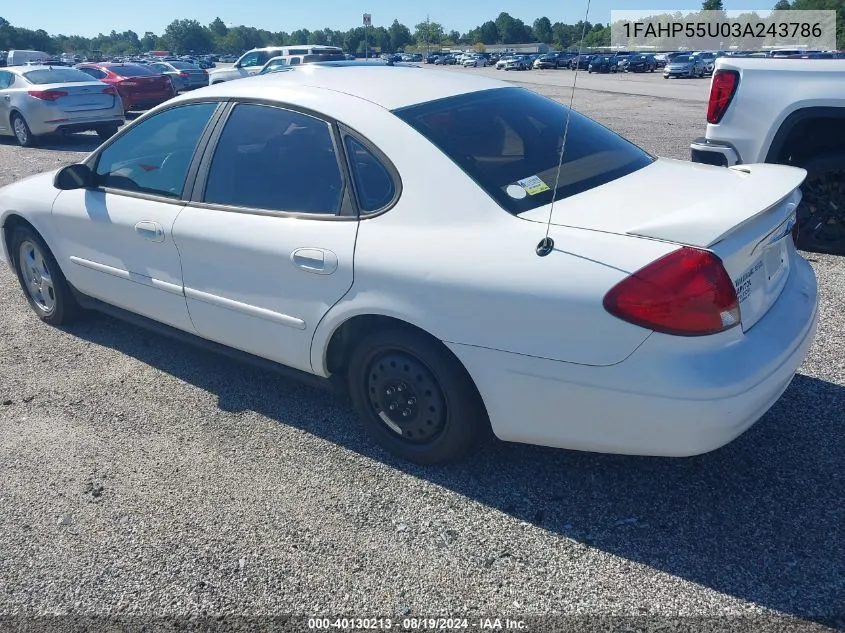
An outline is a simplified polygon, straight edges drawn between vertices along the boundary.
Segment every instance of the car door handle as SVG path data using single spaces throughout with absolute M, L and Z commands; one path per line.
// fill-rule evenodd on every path
M 146 239 L 155 242 L 163 242 L 165 239 L 165 235 L 163 227 L 155 221 L 140 221 L 134 227 L 136 232 Z
M 294 265 L 305 271 L 317 274 L 327 275 L 335 272 L 338 267 L 338 259 L 335 253 L 326 249 L 316 248 L 300 248 L 293 251 L 291 255 L 291 260 Z

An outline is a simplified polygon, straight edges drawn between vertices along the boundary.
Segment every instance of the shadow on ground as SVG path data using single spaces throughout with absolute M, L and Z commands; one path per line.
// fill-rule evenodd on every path
M 683 459 L 640 458 L 591 454 L 493 442 L 464 466 L 429 468 L 406 465 L 368 443 L 357 426 L 338 422 L 350 417 L 348 403 L 337 397 L 332 419 L 325 419 L 325 392 L 147 332 L 105 316 L 94 314 L 68 330 L 71 334 L 117 350 L 217 396 L 221 411 L 251 410 L 430 481 L 547 530 L 733 596 L 797 616 L 845 626 L 845 557 L 841 554 L 845 535 L 845 456 L 845 387 L 801 375 L 764 419 L 727 447 L 706 455 Z

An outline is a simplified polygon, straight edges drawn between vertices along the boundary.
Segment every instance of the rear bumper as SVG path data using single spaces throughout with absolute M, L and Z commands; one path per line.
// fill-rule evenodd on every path
M 134 111 L 150 109 L 159 105 L 169 100 L 174 95 L 170 94 L 162 94 L 160 95 L 147 96 L 145 95 L 133 95 L 124 97 L 123 102 L 126 111 Z
M 122 113 L 118 115 L 114 113 L 114 110 L 108 109 L 106 114 L 99 116 L 74 119 L 64 122 L 44 123 L 45 122 L 27 121 L 33 134 L 38 135 L 70 133 L 90 131 L 109 126 L 119 126 L 125 124 L 125 118 Z
M 818 319 L 816 278 L 813 269 L 796 253 L 787 287 L 767 315 L 746 333 L 729 331 L 715 337 L 689 339 L 653 334 L 627 360 L 610 367 L 583 366 L 456 344 L 449 345 L 471 374 L 487 407 L 494 433 L 503 440 L 593 452 L 674 457 L 701 454 L 720 448 L 743 433 L 768 411 L 788 387 L 814 339 Z
M 694 162 L 712 165 L 729 167 L 743 162 L 736 148 L 728 142 L 714 141 L 701 137 L 693 141 L 690 145 L 691 161 Z

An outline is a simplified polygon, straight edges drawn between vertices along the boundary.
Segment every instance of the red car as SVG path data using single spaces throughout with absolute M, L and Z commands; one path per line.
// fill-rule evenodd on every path
M 170 99 L 176 94 L 171 81 L 168 77 L 141 65 L 113 63 L 82 63 L 75 67 L 96 79 L 114 86 L 122 99 L 125 111 L 149 109 Z

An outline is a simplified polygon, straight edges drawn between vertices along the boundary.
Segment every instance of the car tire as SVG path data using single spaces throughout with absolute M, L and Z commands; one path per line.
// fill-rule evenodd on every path
M 32 229 L 24 226 L 14 230 L 10 243 L 10 258 L 27 301 L 40 319 L 50 325 L 57 326 L 68 323 L 78 316 L 80 308 L 71 291 L 69 285 L 52 253 L 40 235 Z
M 119 128 L 118 126 L 108 126 L 97 129 L 96 132 L 100 140 L 104 141 L 107 140 L 116 134 Z
M 838 255 L 845 255 L 845 152 L 837 152 L 815 157 L 795 164 L 807 171 L 807 176 L 802 185 L 802 199 L 797 210 L 797 246 L 803 250 L 814 252 Z
M 471 378 L 462 365 L 443 344 L 416 330 L 399 328 L 377 331 L 365 337 L 352 352 L 347 373 L 349 393 L 369 436 L 378 444 L 398 457 L 414 463 L 430 465 L 459 461 L 478 445 L 490 429 L 485 407 Z
M 10 116 L 10 121 L 15 138 L 19 145 L 23 147 L 34 147 L 36 144 L 36 139 L 23 116 L 16 112 Z

